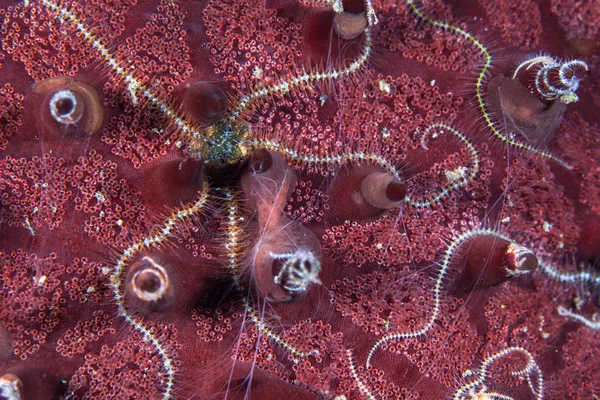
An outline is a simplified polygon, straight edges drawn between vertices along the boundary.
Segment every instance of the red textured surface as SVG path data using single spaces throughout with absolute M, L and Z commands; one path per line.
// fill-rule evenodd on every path
M 387 211 L 361 204 L 360 182 L 368 173 L 386 170 L 372 161 L 346 161 L 346 165 L 288 160 L 287 170 L 272 171 L 281 194 L 258 179 L 242 182 L 249 169 L 245 154 L 228 165 L 205 163 L 212 145 L 190 137 L 177 122 L 182 114 L 203 137 L 224 138 L 223 117 L 231 115 L 242 97 L 306 73 L 343 69 L 364 51 L 365 34 L 350 40 L 339 38 L 333 28 L 334 12 L 326 0 L 80 1 L 0 1 L 0 377 L 13 372 L 23 381 L 23 398 L 337 399 L 448 399 L 477 378 L 477 369 L 494 355 L 514 346 L 528 351 L 543 375 L 544 394 L 531 390 L 525 374 L 514 376 L 527 363 L 523 352 L 509 353 L 488 366 L 485 391 L 518 399 L 589 399 L 600 395 L 600 265 L 600 123 L 599 119 L 600 17 L 593 1 L 430 0 L 417 3 L 424 15 L 463 28 L 489 50 L 493 63 L 482 84 L 484 102 L 487 82 L 499 75 L 510 77 L 516 66 L 535 53 L 546 52 L 559 59 L 583 58 L 590 68 L 549 143 L 529 143 L 565 161 L 571 169 L 533 152 L 512 147 L 493 135 L 476 100 L 475 84 L 486 59 L 474 44 L 454 31 L 437 29 L 417 17 L 404 0 L 372 0 L 379 22 L 371 28 L 372 50 L 365 65 L 347 76 L 310 83 L 255 98 L 235 122 L 246 127 L 246 140 L 277 141 L 282 147 L 306 157 L 327 157 L 360 152 L 375 155 L 399 171 L 411 200 L 428 200 L 474 168 L 473 150 L 447 130 L 426 130 L 432 123 L 457 128 L 477 152 L 478 168 L 473 177 L 429 207 L 404 206 Z M 525 247 L 561 274 L 587 274 L 587 282 L 562 282 L 541 268 L 490 287 L 477 282 L 470 264 L 468 290 L 460 290 L 461 256 L 450 257 L 437 299 L 435 286 L 448 251 L 461 253 L 451 245 L 462 233 L 487 228 Z M 267 230 L 271 248 L 316 237 L 320 243 L 320 281 L 288 302 L 268 302 L 262 282 L 283 265 L 252 265 L 252 250 Z M 69 136 L 42 119 L 48 98 L 32 92 L 33 83 L 66 75 L 94 87 L 104 110 L 102 129 L 87 136 L 80 132 Z M 114 289 L 128 284 L 128 267 L 145 255 L 165 267 L 174 296 L 157 307 L 131 306 Z M 204 188 L 209 197 L 192 216 L 177 217 L 165 238 L 126 257 L 126 249 L 162 234 L 167 219 L 200 198 Z M 377 348 L 367 366 L 370 349 L 385 335 L 418 331 L 434 315 L 432 327 L 418 337 L 390 339 Z M 232 235 L 229 195 L 235 199 L 237 234 Z M 345 9 L 358 13 L 366 8 L 361 0 L 345 1 Z M 233 235 L 239 242 L 234 263 L 227 249 Z M 490 116 L 498 128 L 519 126 L 503 123 L 504 114 Z M 480 385 L 464 399 L 486 399 Z M 566 308 L 589 322 L 563 315 Z M 134 88 L 128 80 L 132 75 L 142 87 Z M 527 137 L 515 132 L 516 141 L 527 142 Z M 195 96 L 206 102 L 190 103 Z

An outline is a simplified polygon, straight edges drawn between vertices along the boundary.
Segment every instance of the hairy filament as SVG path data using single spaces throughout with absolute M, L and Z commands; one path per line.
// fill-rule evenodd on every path
M 273 85 L 261 88 L 241 97 L 229 117 L 229 123 L 233 125 L 246 108 L 256 99 L 269 95 L 278 93 L 285 94 L 302 84 L 306 83 L 321 82 L 329 80 L 342 78 L 353 74 L 363 68 L 370 56 L 372 49 L 372 44 L 371 27 L 379 22 L 378 21 L 370 0 L 366 0 L 367 16 L 368 24 L 364 31 L 364 43 L 362 51 L 358 58 L 344 68 L 339 70 L 333 69 L 329 71 L 304 73 L 291 79 L 283 80 Z M 343 6 L 337 2 L 331 2 L 335 12 L 343 12 Z
M 527 144 L 519 142 L 504 134 L 498 129 L 492 120 L 490 115 L 487 111 L 482 90 L 483 82 L 492 64 L 492 56 L 488 49 L 477 39 L 468 32 L 456 26 L 430 18 L 423 14 L 416 5 L 413 0 L 406 0 L 409 6 L 417 16 L 432 25 L 436 27 L 454 32 L 470 41 L 478 48 L 485 58 L 485 62 L 477 78 L 475 89 L 478 104 L 487 125 L 494 135 L 509 145 L 525 150 L 554 161 L 566 168 L 569 169 L 573 168 L 563 160 L 545 151 L 537 149 Z
M 121 256 L 117 261 L 110 279 L 110 286 L 113 292 L 113 296 L 117 305 L 118 313 L 123 318 L 139 332 L 142 334 L 145 341 L 150 342 L 162 359 L 162 367 L 166 374 L 166 385 L 162 398 L 167 399 L 171 398 L 172 391 L 174 384 L 175 372 L 172 361 L 165 348 L 160 342 L 144 324 L 129 313 L 124 306 L 124 296 L 122 290 L 122 277 L 124 271 L 136 254 L 143 250 L 155 247 L 161 244 L 168 238 L 172 231 L 179 223 L 200 212 L 204 207 L 208 197 L 208 192 L 206 186 L 204 191 L 195 202 L 172 214 L 164 223 L 162 228 L 152 236 L 146 238 L 129 246 L 123 251 Z
M 472 161 L 473 165 L 470 169 L 468 176 L 459 179 L 452 182 L 438 193 L 424 200 L 415 200 L 407 196 L 406 201 L 412 206 L 419 208 L 426 208 L 430 207 L 445 197 L 451 192 L 467 185 L 475 179 L 476 175 L 479 171 L 479 166 L 480 162 L 479 155 L 473 144 L 462 134 L 454 128 L 448 125 L 441 123 L 437 123 L 429 126 L 424 131 L 421 142 L 423 148 L 428 149 L 425 140 L 433 128 L 439 128 L 441 133 L 444 134 L 446 130 L 458 138 L 461 142 L 465 144 L 472 155 Z
M 88 43 L 98 54 L 105 63 L 110 67 L 117 77 L 126 83 L 132 100 L 133 104 L 137 104 L 137 96 L 140 95 L 147 99 L 150 103 L 156 107 L 185 135 L 210 145 L 210 140 L 207 139 L 204 134 L 188 121 L 172 106 L 167 102 L 159 98 L 148 86 L 133 75 L 134 67 L 131 65 L 124 65 L 102 42 L 99 38 L 84 25 L 83 20 L 65 6 L 57 2 L 50 0 L 40 0 L 40 2 L 55 14 L 55 18 L 62 23 L 68 22 L 85 38 Z
M 243 293 L 245 292 L 241 282 L 241 273 L 238 260 L 239 250 L 239 243 L 238 238 L 242 232 L 239 223 L 240 218 L 238 214 L 238 203 L 232 192 L 228 191 L 225 194 L 227 202 L 228 213 L 227 226 L 227 240 L 225 246 L 228 256 L 228 268 L 233 278 L 235 288 L 242 296 L 242 300 L 245 310 L 251 321 L 262 333 L 295 356 L 302 358 L 315 355 L 316 351 L 308 352 L 303 352 L 298 350 L 270 329 L 266 325 L 258 316 L 248 297 Z
M 474 381 L 468 384 L 461 386 L 455 393 L 451 399 L 456 400 L 476 399 L 485 398 L 494 398 L 508 400 L 514 400 L 513 397 L 507 396 L 499 393 L 489 392 L 484 384 L 488 377 L 489 373 L 488 369 L 490 365 L 507 356 L 514 354 L 521 354 L 526 357 L 527 363 L 524 368 L 512 372 L 512 376 L 522 376 L 526 375 L 528 384 L 536 400 L 542 400 L 544 391 L 544 382 L 541 370 L 532 356 L 528 351 L 520 347 L 509 347 L 498 352 L 486 358 L 480 367 L 474 371 L 469 370 L 464 373 L 463 377 L 470 376 L 477 373 L 478 378 Z M 532 375 L 537 375 L 536 384 L 532 379 Z
M 511 243 L 515 243 L 510 238 L 500 233 L 490 229 L 476 229 L 461 234 L 450 243 L 446 249 L 444 255 L 436 280 L 433 290 L 434 298 L 433 310 L 424 325 L 420 329 L 406 332 L 401 332 L 389 334 L 378 340 L 369 352 L 366 362 L 367 369 L 369 368 L 373 356 L 380 346 L 391 340 L 396 340 L 412 338 L 416 338 L 424 335 L 431 330 L 435 323 L 435 320 L 438 316 L 441 308 L 442 284 L 444 279 L 447 274 L 453 256 L 458 248 L 466 241 L 482 235 L 488 235 L 505 240 Z

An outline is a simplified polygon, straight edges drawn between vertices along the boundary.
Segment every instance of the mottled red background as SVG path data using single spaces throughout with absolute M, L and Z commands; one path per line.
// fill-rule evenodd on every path
M 511 73 L 526 57 L 543 52 L 561 59 L 579 58 L 589 63 L 575 103 L 569 104 L 548 138 L 515 136 L 568 162 L 571 170 L 541 156 L 504 144 L 485 125 L 475 98 L 475 83 L 485 59 L 473 44 L 450 31 L 442 32 L 417 19 L 402 0 L 372 2 L 380 23 L 372 28 L 372 51 L 365 66 L 352 75 L 257 99 L 241 117 L 251 129 L 248 138 L 273 140 L 300 153 L 324 155 L 363 150 L 384 157 L 401 172 L 411 198 L 426 198 L 446 184 L 445 172 L 471 163 L 471 154 L 451 134 L 429 139 L 429 150 L 422 149 L 420 132 L 434 122 L 458 128 L 478 150 L 481 166 L 475 179 L 429 208 L 403 207 L 365 217 L 347 203 L 343 176 L 352 176 L 354 165 L 309 165 L 290 161 L 299 181 L 285 207 L 287 217 L 308 228 L 321 240 L 321 284 L 285 303 L 265 303 L 253 285 L 251 268 L 242 271 L 244 293 L 234 290 L 233 278 L 226 268 L 227 204 L 223 191 L 213 191 L 204 210 L 176 226 L 167 244 L 142 251 L 168 267 L 174 290 L 171 302 L 157 312 L 130 311 L 161 343 L 176 370 L 172 397 L 206 399 L 251 397 L 257 399 L 366 398 L 361 381 L 375 398 L 446 399 L 469 380 L 462 374 L 505 348 L 518 345 L 532 354 L 544 376 L 544 399 L 591 399 L 600 396 L 600 330 L 558 314 L 558 306 L 575 309 L 593 322 L 598 309 L 598 286 L 579 282 L 564 285 L 539 270 L 491 287 L 460 288 L 453 284 L 461 275 L 461 262 L 453 262 L 442 290 L 441 310 L 431 331 L 421 338 L 392 341 L 375 352 L 370 370 L 364 365 L 369 350 L 384 334 L 417 329 L 432 311 L 434 283 L 444 251 L 458 235 L 470 229 L 489 228 L 506 235 L 560 271 L 598 273 L 600 210 L 600 133 L 599 124 L 600 9 L 594 1 L 552 0 L 427 1 L 418 4 L 426 15 L 465 28 L 489 50 L 494 60 L 483 87 L 485 98 L 490 80 Z M 242 246 L 251 247 L 258 235 L 252 203 L 245 204 L 239 178 L 247 166 L 241 161 L 200 178 L 201 162 L 194 162 L 187 173 L 174 172 L 169 164 L 192 156 L 195 148 L 171 119 L 143 98 L 133 101 L 123 80 L 74 26 L 41 1 L 1 1 L 0 12 L 0 374 L 14 373 L 23 381 L 23 398 L 161 398 L 166 390 L 162 356 L 118 314 L 109 279 L 123 250 L 160 230 L 170 213 L 195 199 L 201 186 L 233 190 L 240 203 Z M 174 1 L 97 0 L 53 3 L 74 14 L 110 54 L 163 102 L 178 107 L 205 132 L 221 115 L 218 102 L 224 100 L 229 113 L 243 95 L 306 72 L 336 70 L 352 62 L 364 47 L 364 34 L 352 39 L 339 39 L 332 26 L 334 13 L 325 1 Z M 94 134 L 67 134 L 44 116 L 47 99 L 32 91 L 33 83 L 66 74 L 95 88 L 104 109 L 103 127 Z M 508 356 L 492 366 L 486 384 L 489 390 L 519 399 L 535 398 L 523 378 L 510 375 L 524 361 Z M 262 331 L 245 315 L 244 298 L 250 302 L 268 329 L 299 350 L 320 353 L 298 359 Z M 199 111 L 185 106 L 186 84 L 210 81 L 216 104 L 201 92 Z M 347 12 L 364 11 L 362 1 L 344 2 Z M 497 126 L 506 127 L 501 107 L 494 116 Z

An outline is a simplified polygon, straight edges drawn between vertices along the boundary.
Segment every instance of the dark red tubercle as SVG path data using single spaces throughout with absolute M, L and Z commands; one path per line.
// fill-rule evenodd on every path
M 316 260 L 320 260 L 321 255 L 320 242 L 312 231 L 300 224 L 291 222 L 287 217 L 281 220 L 282 225 L 279 230 L 267 231 L 260 235 L 254 248 L 250 255 L 250 260 L 255 266 L 254 280 L 261 295 L 271 302 L 284 302 L 292 300 L 294 293 L 287 291 L 283 284 L 275 282 L 275 277 L 280 271 L 281 267 L 285 262 L 287 258 L 278 258 L 278 256 L 293 255 L 301 252 L 313 254 Z M 314 264 L 312 268 L 318 268 Z
M 227 108 L 227 98 L 225 93 L 221 86 L 212 82 L 199 81 L 201 82 L 189 83 L 183 88 L 181 96 L 181 102 L 183 111 L 186 116 L 199 125 L 204 126 L 212 125 L 223 117 Z
M 514 277 L 528 273 L 536 269 L 539 264 L 537 257 L 529 250 L 500 237 L 490 234 L 482 234 L 467 240 L 461 244 L 452 260 L 450 274 L 456 273 L 457 279 L 452 287 L 453 291 L 464 292 L 477 288 L 483 288 L 498 285 Z
M 534 253 L 522 246 L 512 243 L 507 248 L 505 252 L 505 267 L 508 276 L 516 276 L 534 271 L 539 265 L 539 261 Z
M 342 4 L 345 12 L 346 12 L 354 14 L 359 14 L 365 11 L 366 11 L 365 2 L 364 0 L 343 0 L 345 1 L 340 1 Z
M 254 243 L 249 249 L 246 256 L 252 278 L 258 290 L 263 297 L 274 302 L 286 302 L 293 298 L 292 294 L 285 290 L 280 283 L 275 283 L 275 277 L 279 272 L 278 268 L 273 268 L 283 259 L 299 252 L 311 252 L 316 258 L 320 257 L 320 242 L 312 231 L 300 224 L 292 221 L 285 215 L 283 208 L 294 189 L 297 181 L 296 174 L 287 164 L 281 154 L 264 149 L 258 149 L 250 156 L 246 172 L 242 174 L 241 185 L 248 199 L 248 206 L 256 208 L 258 221 L 256 234 L 253 238 Z
M 519 79 L 512 79 L 503 75 L 493 77 L 489 84 L 487 94 L 487 100 L 490 112 L 509 126 L 513 132 L 521 134 L 528 143 L 538 146 L 544 145 L 552 140 L 567 108 L 566 104 L 558 100 L 550 102 L 542 100 L 536 95 L 534 90 L 530 90 L 521 83 Z
M 292 169 L 288 167 L 287 163 L 281 154 L 264 149 L 257 149 L 251 155 L 245 172 L 242 173 L 241 180 L 241 185 L 247 197 L 248 203 L 259 209 L 259 220 L 271 214 L 271 209 L 275 209 L 281 213 L 287 199 L 295 187 L 297 180 L 296 175 Z
M 176 160 L 177 164 L 174 176 L 174 180 L 178 182 L 181 186 L 188 187 L 192 187 L 196 189 L 201 189 L 203 182 L 203 176 L 202 172 L 203 168 L 203 160 L 195 158 L 184 158 L 182 159 Z
M 325 60 L 331 57 L 335 59 L 340 58 L 348 60 L 352 60 L 360 50 L 358 44 L 361 40 L 360 37 L 366 29 L 367 23 L 365 1 L 343 1 L 343 11 L 339 12 L 332 11 L 332 8 L 322 8 L 315 7 L 315 11 L 309 17 L 305 29 L 306 51 L 313 59 L 326 61 Z M 349 44 L 354 44 L 351 48 L 346 47 Z M 342 46 L 344 51 L 339 51 Z
M 585 217 L 581 226 L 580 238 L 578 245 L 578 259 L 579 259 L 593 263 L 598 263 L 600 260 L 600 237 L 597 232 L 600 232 L 600 216 L 591 210 L 584 213 Z
M 249 168 L 252 173 L 266 173 L 273 165 L 273 158 L 270 151 L 264 148 L 260 148 L 255 151 L 252 154 L 249 161 Z
M 141 172 L 140 177 L 141 192 L 145 198 L 152 211 L 159 213 L 164 213 L 167 209 L 171 209 L 177 207 L 195 200 L 203 189 L 204 181 L 204 160 L 191 157 L 169 157 L 167 158 L 158 160 L 147 167 Z
M 361 194 L 368 204 L 379 209 L 384 210 L 400 207 L 406 195 L 407 191 L 406 186 L 397 178 L 388 172 L 375 172 L 366 176 L 361 183 Z
M 381 215 L 386 210 L 401 207 L 407 192 L 406 186 L 390 173 L 377 166 L 348 164 L 342 167 L 332 183 L 329 196 L 329 208 L 327 218 L 334 223 L 341 223 L 347 220 L 362 222 L 369 220 Z

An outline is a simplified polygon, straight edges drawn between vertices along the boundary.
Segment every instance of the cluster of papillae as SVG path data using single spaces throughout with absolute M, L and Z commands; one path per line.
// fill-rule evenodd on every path
M 586 399 L 598 396 L 600 327 L 600 166 L 598 10 L 593 1 L 476 1 L 447 3 L 441 0 L 274 0 L 207 0 L 190 4 L 165 0 L 120 0 L 108 2 L 29 0 L 1 6 L 0 24 L 0 399 L 76 398 L 211 398 L 446 399 Z

